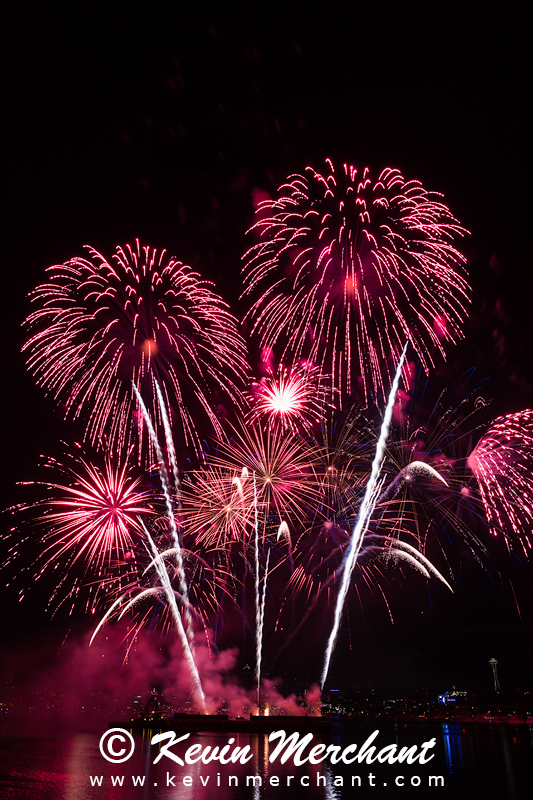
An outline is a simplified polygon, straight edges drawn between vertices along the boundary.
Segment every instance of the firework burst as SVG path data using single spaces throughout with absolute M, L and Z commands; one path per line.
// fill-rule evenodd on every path
M 256 481 L 256 499 L 263 518 L 271 520 L 277 533 L 280 524 L 285 520 L 299 525 L 320 502 L 322 497 L 314 469 L 314 453 L 312 448 L 306 447 L 301 438 L 277 425 L 269 425 L 265 428 L 255 423 L 235 430 L 229 443 L 220 443 L 219 454 L 211 459 L 213 464 L 241 477 L 241 484 L 249 491 L 249 485 Z
M 531 500 L 533 493 L 533 410 L 525 410 L 521 412 L 497 418 L 478 443 L 468 458 L 467 464 L 475 475 L 490 527 L 494 535 L 502 535 L 510 548 L 514 537 L 518 537 L 526 554 L 531 551 L 532 543 L 531 533 L 533 522 L 533 505 Z
M 135 475 L 127 461 L 114 464 L 108 458 L 103 469 L 83 455 L 68 453 L 63 462 L 50 458 L 43 465 L 53 473 L 51 479 L 28 482 L 26 486 L 44 488 L 45 496 L 30 503 L 22 503 L 9 509 L 21 514 L 21 521 L 10 532 L 9 562 L 15 564 L 22 555 L 31 566 L 17 567 L 17 574 L 34 571 L 33 579 L 54 580 L 48 604 L 54 614 L 67 603 L 70 607 L 70 613 L 83 604 L 87 610 L 94 612 L 109 581 L 119 586 L 127 584 L 135 567 L 138 540 L 142 532 L 142 521 L 155 515 L 153 489 L 141 485 L 141 478 Z M 32 517 L 29 526 L 38 530 L 38 538 L 25 532 L 24 520 L 29 513 Z
M 46 464 L 63 474 L 63 482 L 38 482 L 49 490 L 49 497 L 37 505 L 45 505 L 45 512 L 36 520 L 47 528 L 42 540 L 47 544 L 44 553 L 50 565 L 67 553 L 75 563 L 79 558 L 96 573 L 133 550 L 135 536 L 141 532 L 140 519 L 154 513 L 151 503 L 151 492 L 140 489 L 140 479 L 132 476 L 126 464 L 115 468 L 108 460 L 104 471 L 80 457 L 72 468 L 51 459 Z
M 418 181 L 407 181 L 398 170 L 386 168 L 375 180 L 367 168 L 360 171 L 348 165 L 336 171 L 329 160 L 330 173 L 324 176 L 309 167 L 305 175 L 293 175 L 280 188 L 276 200 L 263 202 L 258 210 L 258 220 L 250 231 L 258 240 L 244 256 L 244 294 L 253 300 L 249 316 L 263 346 L 281 350 L 284 361 L 306 358 L 332 377 L 342 396 L 350 395 L 360 375 L 366 402 L 372 390 L 384 395 L 391 386 L 394 369 L 407 339 L 428 372 L 436 350 L 444 357 L 444 343 L 461 338 L 470 289 L 463 269 L 465 259 L 452 243 L 465 232 L 436 193 L 427 192 Z
M 281 367 L 276 374 L 270 373 L 252 386 L 253 406 L 251 417 L 255 419 L 264 420 L 271 424 L 279 423 L 283 429 L 291 429 L 294 433 L 298 432 L 302 433 L 309 432 L 316 423 L 324 419 L 329 404 L 324 380 L 320 377 L 318 369 L 308 364 L 289 370 Z
M 209 466 L 204 469 L 188 474 L 182 486 L 182 508 L 181 515 L 185 529 L 193 531 L 197 545 L 228 546 L 233 542 L 244 542 L 250 534 L 250 527 L 253 523 L 254 502 L 252 481 L 240 472 L 216 466 Z
M 49 279 L 30 295 L 37 307 L 25 321 L 32 333 L 24 348 L 28 353 L 28 367 L 42 386 L 65 404 L 68 415 L 87 415 L 86 435 L 92 445 L 114 449 L 127 448 L 133 443 L 141 452 L 143 444 L 143 417 L 138 412 L 136 425 L 131 424 L 136 405 L 132 384 L 136 386 L 157 418 L 156 381 L 162 386 L 167 404 L 181 422 L 182 444 L 198 448 L 197 421 L 205 418 L 220 436 L 219 406 L 226 400 L 240 408 L 242 376 L 246 374 L 245 349 L 234 319 L 221 299 L 188 267 L 164 252 L 141 246 L 137 239 L 135 246 L 118 247 L 112 259 L 108 260 L 94 249 L 88 248 L 89 258 L 74 258 L 64 264 L 49 268 Z

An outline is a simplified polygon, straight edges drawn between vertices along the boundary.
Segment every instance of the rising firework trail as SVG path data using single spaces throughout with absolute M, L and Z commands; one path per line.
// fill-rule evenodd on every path
M 327 645 L 321 681 L 322 690 L 328 673 L 331 658 L 338 634 L 342 613 L 352 574 L 363 540 L 369 518 L 375 504 L 379 487 L 379 478 L 384 457 L 387 439 L 397 392 L 408 343 L 406 343 L 402 352 L 387 404 L 372 466 L 371 473 L 360 508 L 347 553 L 344 559 L 342 579 L 335 610 L 333 627 Z
M 181 444 L 201 450 L 196 425 L 202 418 L 218 435 L 222 435 L 218 407 L 227 402 L 238 408 L 242 407 L 241 388 L 247 371 L 244 342 L 226 305 L 196 273 L 166 252 L 144 247 L 136 240 L 135 245 L 119 247 L 109 260 L 93 248 L 88 247 L 89 258 L 76 257 L 61 265 L 49 267 L 49 279 L 29 295 L 36 308 L 25 322 L 31 333 L 25 347 L 28 367 L 41 385 L 66 407 L 67 415 L 86 417 L 86 436 L 92 445 L 117 450 L 137 446 L 140 460 L 143 447 L 143 415 L 137 415 L 137 426 L 130 424 L 136 409 L 132 383 L 141 392 L 155 419 L 157 407 L 156 380 L 180 423 Z
M 404 342 L 408 340 L 427 373 L 433 364 L 435 351 L 445 357 L 444 344 L 463 338 L 462 324 L 467 315 L 470 291 L 463 265 L 466 258 L 454 247 L 454 240 L 466 233 L 443 202 L 440 194 L 426 191 L 417 180 L 406 180 L 398 169 L 385 168 L 376 179 L 367 167 L 361 170 L 347 164 L 337 170 L 328 159 L 329 173 L 323 175 L 308 167 L 304 175 L 292 175 L 279 190 L 276 199 L 262 202 L 257 212 L 258 220 L 248 233 L 255 242 L 244 256 L 244 293 L 252 302 L 248 317 L 263 348 L 271 348 L 284 364 L 296 364 L 303 359 L 319 366 L 322 373 L 330 375 L 342 399 L 350 395 L 360 379 L 367 406 L 371 394 L 387 394 Z
M 260 702 L 260 687 L 261 669 L 262 647 L 261 605 L 260 594 L 259 548 L 259 526 L 258 513 L 257 490 L 256 477 L 254 472 L 253 476 L 254 498 L 254 546 L 255 568 L 255 601 L 256 623 L 256 655 L 255 676 L 257 688 L 257 703 L 258 709 Z
M 259 616 L 259 625 L 257 631 L 257 703 L 258 709 L 260 704 L 260 685 L 262 654 L 262 648 L 264 624 L 265 608 L 266 602 L 267 582 L 269 570 L 270 550 L 269 548 L 267 552 L 263 582 L 263 587 Z
M 186 629 L 190 647 L 194 648 L 194 638 L 191 615 L 188 609 L 188 592 L 181 550 L 181 546 L 170 495 L 170 483 L 164 457 L 154 427 L 142 398 L 135 384 L 134 391 L 148 429 L 150 438 L 158 459 L 161 482 L 165 499 L 167 514 L 175 556 L 179 583 L 179 591 L 187 603 L 184 612 L 186 623 Z
M 174 443 L 170 423 L 169 417 L 167 413 L 165 402 L 158 382 L 155 380 L 155 385 L 158 403 L 164 428 L 166 445 L 173 474 L 174 482 L 174 488 L 178 509 L 181 505 L 181 497 L 179 473 Z

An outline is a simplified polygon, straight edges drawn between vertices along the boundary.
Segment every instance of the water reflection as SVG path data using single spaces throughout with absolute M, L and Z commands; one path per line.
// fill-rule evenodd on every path
M 463 767 L 463 760 L 462 755 L 461 740 L 459 732 L 460 729 L 458 724 L 448 724 L 446 723 L 442 725 L 444 745 L 449 774 L 452 776 L 463 776 L 464 772 Z
M 150 745 L 151 734 L 135 737 L 136 751 L 128 763 L 113 765 L 104 760 L 99 751 L 100 734 L 80 733 L 57 739 L 0 738 L 0 796 L 15 800 L 58 800 L 193 800 L 242 800 L 341 800 L 354 797 L 393 798 L 397 797 L 444 798 L 498 797 L 513 800 L 529 797 L 533 780 L 533 730 L 525 726 L 488 725 L 484 726 L 432 723 L 407 725 L 382 724 L 377 742 L 379 748 L 396 743 L 398 747 L 420 746 L 432 737 L 436 739 L 435 756 L 429 764 L 412 763 L 332 764 L 328 762 L 295 766 L 293 760 L 269 762 L 274 745 L 264 735 L 206 733 L 193 736 L 172 748 L 180 757 L 191 744 L 221 749 L 231 736 L 239 748 L 249 746 L 252 757 L 247 764 L 211 762 L 180 765 L 165 757 L 153 765 L 159 748 Z M 376 728 L 361 726 L 348 730 L 336 728 L 333 736 L 323 742 L 344 748 L 351 744 L 361 745 Z M 431 776 L 443 776 L 444 787 L 430 782 Z

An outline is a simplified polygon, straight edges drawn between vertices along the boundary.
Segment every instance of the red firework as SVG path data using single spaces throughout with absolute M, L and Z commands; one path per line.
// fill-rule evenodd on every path
M 155 383 L 159 382 L 166 396 L 166 402 L 180 418 L 183 444 L 199 447 L 195 422 L 207 417 L 217 434 L 221 433 L 217 407 L 226 400 L 240 405 L 240 387 L 246 371 L 244 343 L 237 330 L 237 324 L 224 302 L 189 267 L 162 251 L 140 246 L 138 239 L 135 246 L 118 247 L 111 261 L 90 247 L 89 259 L 77 258 L 49 269 L 50 278 L 30 295 L 37 307 L 26 321 L 33 334 L 24 347 L 29 353 L 28 367 L 44 388 L 66 404 L 67 414 L 88 416 L 86 436 L 93 445 L 128 448 L 131 444 L 143 448 L 143 416 L 138 413 L 136 425 L 132 424 L 136 404 L 132 383 L 137 386 L 146 404 L 158 419 Z
M 386 168 L 373 180 L 367 167 L 360 172 L 348 164 L 336 173 L 329 160 L 330 173 L 324 176 L 308 167 L 306 174 L 292 176 L 280 188 L 276 199 L 261 203 L 251 232 L 258 240 L 244 256 L 244 295 L 250 295 L 252 304 L 249 315 L 263 347 L 274 347 L 286 363 L 303 357 L 320 366 L 323 373 L 331 374 L 343 396 L 352 392 L 358 375 L 367 401 L 370 391 L 386 393 L 406 339 L 410 342 L 427 372 L 433 364 L 434 349 L 444 355 L 443 343 L 461 338 L 470 289 L 463 269 L 464 257 L 452 244 L 455 238 L 466 233 L 436 193 L 427 192 L 418 181 L 406 181 L 398 170 Z

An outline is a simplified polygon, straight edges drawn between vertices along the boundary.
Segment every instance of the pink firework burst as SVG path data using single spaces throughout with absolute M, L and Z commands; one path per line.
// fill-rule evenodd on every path
M 254 418 L 265 418 L 271 422 L 278 421 L 284 429 L 309 431 L 315 423 L 323 419 L 328 404 L 324 382 L 320 377 L 317 368 L 310 366 L 289 370 L 281 368 L 276 375 L 271 373 L 252 386 L 253 398 L 255 402 L 252 412 Z
M 143 418 L 138 412 L 136 424 L 132 424 L 137 403 L 133 390 L 134 383 L 157 420 L 156 380 L 162 387 L 167 404 L 181 422 L 182 444 L 198 448 L 197 420 L 207 420 L 220 436 L 219 410 L 225 401 L 240 406 L 242 378 L 246 374 L 245 347 L 234 318 L 223 301 L 187 266 L 162 251 L 140 246 L 137 239 L 135 246 L 118 247 L 112 259 L 108 260 L 94 249 L 88 248 L 89 258 L 74 258 L 62 265 L 49 267 L 49 281 L 39 286 L 30 296 L 37 307 L 25 322 L 33 332 L 24 348 L 29 354 L 27 365 L 43 387 L 66 405 L 67 413 L 75 417 L 85 414 L 87 418 L 86 436 L 93 445 L 128 448 L 131 444 L 143 448 Z
M 249 233 L 257 240 L 244 256 L 244 293 L 252 302 L 248 315 L 264 346 L 276 349 L 286 363 L 306 358 L 332 377 L 342 396 L 351 393 L 359 376 L 366 400 L 371 390 L 385 394 L 406 340 L 410 342 L 427 372 L 432 365 L 434 350 L 444 356 L 444 343 L 461 338 L 470 290 L 463 266 L 465 259 L 452 242 L 465 232 L 437 194 L 426 191 L 419 181 L 407 181 L 397 169 L 384 169 L 376 180 L 367 167 L 361 171 L 346 164 L 337 172 L 329 160 L 329 174 L 323 175 L 308 167 L 305 175 L 293 175 L 279 189 L 277 198 L 260 203 L 257 221 Z
M 531 500 L 533 493 L 533 410 L 526 410 L 497 418 L 478 443 L 468 458 L 467 463 L 476 478 L 491 530 L 495 535 L 502 534 L 509 546 L 513 536 L 518 537 L 526 554 L 531 548 L 531 532 L 533 524 L 533 506 Z
M 142 531 L 139 518 L 154 513 L 150 503 L 150 492 L 139 489 L 140 479 L 133 477 L 125 465 L 114 468 L 108 460 L 104 472 L 81 457 L 74 467 L 66 466 L 52 460 L 47 463 L 61 472 L 66 479 L 62 482 L 39 482 L 50 491 L 50 497 L 38 505 L 45 505 L 45 511 L 38 521 L 48 529 L 43 539 L 49 543 L 44 552 L 49 564 L 54 563 L 64 555 L 68 555 L 71 563 L 81 558 L 94 573 L 118 559 L 124 559 L 134 546 L 134 537 Z

